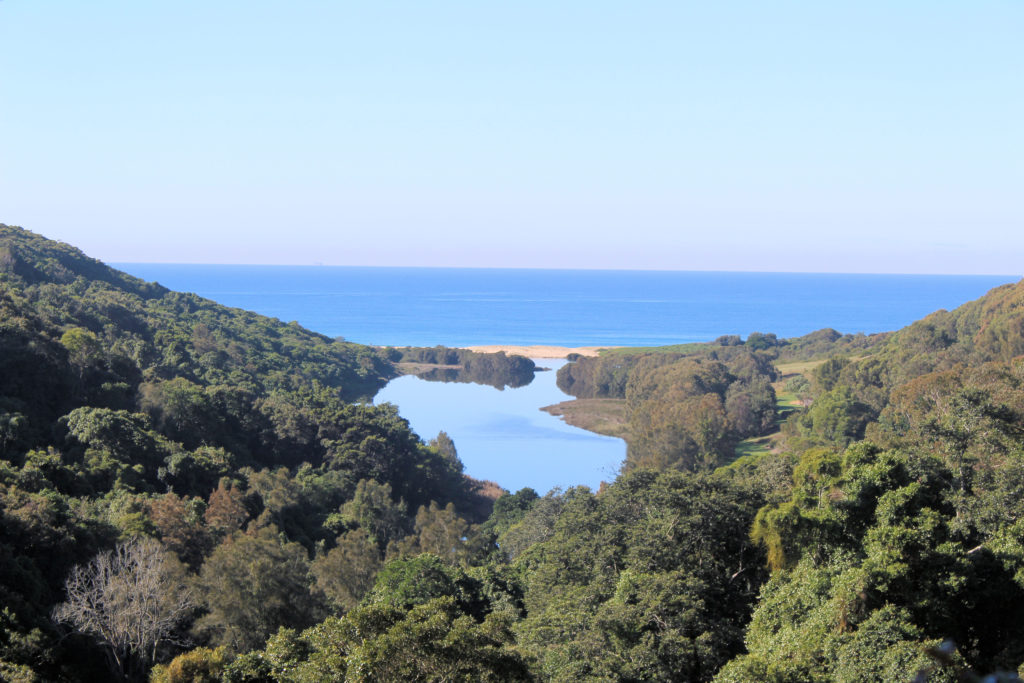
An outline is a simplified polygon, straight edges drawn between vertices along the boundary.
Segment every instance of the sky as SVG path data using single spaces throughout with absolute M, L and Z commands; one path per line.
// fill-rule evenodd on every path
M 0 0 L 0 221 L 74 244 L 103 261 L 356 265 L 1021 274 L 1024 269 L 1024 5 L 1020 0 L 701 1 L 427 2 L 260 1 Z

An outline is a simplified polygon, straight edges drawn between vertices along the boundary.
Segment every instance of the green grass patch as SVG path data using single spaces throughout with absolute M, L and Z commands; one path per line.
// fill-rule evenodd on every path
M 824 363 L 826 359 L 823 358 L 818 360 L 804 361 L 785 363 L 776 363 L 776 367 L 781 374 L 785 377 L 791 375 L 805 375 L 812 370 Z
M 735 448 L 736 458 L 765 454 L 771 452 L 773 445 L 773 440 L 770 435 L 761 437 L 751 438 L 741 441 Z
M 800 401 L 796 394 L 789 392 L 781 392 L 776 394 L 776 412 L 775 421 L 776 429 L 780 428 L 783 422 L 784 422 L 801 407 Z
M 776 394 L 776 406 L 779 410 L 793 407 L 799 405 L 799 399 L 795 393 L 782 391 Z
M 674 354 L 686 354 L 705 353 L 711 348 L 721 348 L 716 346 L 705 343 L 688 343 L 683 344 L 649 347 L 622 347 L 618 348 L 604 349 L 599 352 L 600 356 L 611 355 L 634 355 L 651 353 Z

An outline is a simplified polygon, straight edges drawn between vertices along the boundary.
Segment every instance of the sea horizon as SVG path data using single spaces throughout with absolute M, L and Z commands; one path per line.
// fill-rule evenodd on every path
M 818 273 L 774 273 L 770 272 L 342 266 L 320 266 L 117 263 L 112 265 L 143 279 L 302 326 L 328 336 L 375 346 L 481 346 L 485 345 L 558 346 L 653 346 L 708 341 L 727 334 L 773 333 L 781 338 L 797 337 L 825 327 L 844 333 L 878 333 L 896 330 L 939 309 L 952 309 L 998 286 L 1019 280 L 1018 276 Z
M 720 269 L 700 269 L 573 267 L 494 266 L 440 265 L 376 265 L 309 263 L 263 263 L 257 262 L 235 263 L 210 262 L 156 261 L 103 261 L 106 265 L 127 272 L 131 266 L 150 267 L 174 266 L 189 267 L 247 268 L 303 268 L 350 269 L 505 271 L 596 272 L 623 273 L 672 273 L 757 275 L 864 276 L 949 277 L 1009 278 L 1024 279 L 1024 274 L 1002 273 L 955 273 L 891 271 L 847 271 Z

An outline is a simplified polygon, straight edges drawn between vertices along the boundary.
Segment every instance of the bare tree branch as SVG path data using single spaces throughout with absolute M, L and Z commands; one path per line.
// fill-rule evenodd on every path
M 136 663 L 144 670 L 151 662 L 158 645 L 171 637 L 176 628 L 195 608 L 196 602 L 185 581 L 180 564 L 154 539 L 133 539 L 94 557 L 88 564 L 75 566 L 65 584 L 67 601 L 57 606 L 52 615 L 54 621 L 70 624 L 78 631 L 92 636 L 108 648 L 118 673 L 125 679 L 133 678 Z

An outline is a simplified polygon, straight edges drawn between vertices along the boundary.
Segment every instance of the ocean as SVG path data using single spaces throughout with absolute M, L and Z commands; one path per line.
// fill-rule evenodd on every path
M 895 330 L 939 308 L 953 308 L 1017 277 L 592 271 L 116 264 L 120 268 L 143 279 L 290 322 L 294 320 L 311 330 L 361 343 L 392 346 L 543 345 L 574 346 L 607 345 L 647 346 L 711 340 L 721 335 L 771 331 L 781 337 L 798 336 L 827 326 L 850 333 Z M 373 400 L 394 403 L 416 433 L 427 441 L 443 429 L 453 439 L 467 474 L 513 491 L 528 486 L 542 493 L 582 484 L 596 490 L 601 481 L 613 481 L 626 452 L 626 442 L 575 428 L 538 409 L 570 398 L 557 389 L 554 372 L 539 372 L 529 386 L 502 390 L 482 385 L 430 382 L 409 375 L 392 380 Z M 539 365 L 556 369 L 563 360 L 538 360 Z
M 827 326 L 844 333 L 871 333 L 897 329 L 940 308 L 950 309 L 980 296 L 993 287 L 1018 280 L 1017 276 L 873 275 L 703 272 L 278 266 L 205 265 L 121 263 L 113 265 L 143 279 L 290 322 L 327 335 L 365 344 L 400 346 L 460 346 L 492 344 L 581 346 L 604 345 L 650 346 L 711 340 L 723 334 L 775 333 L 780 337 L 798 336 Z

